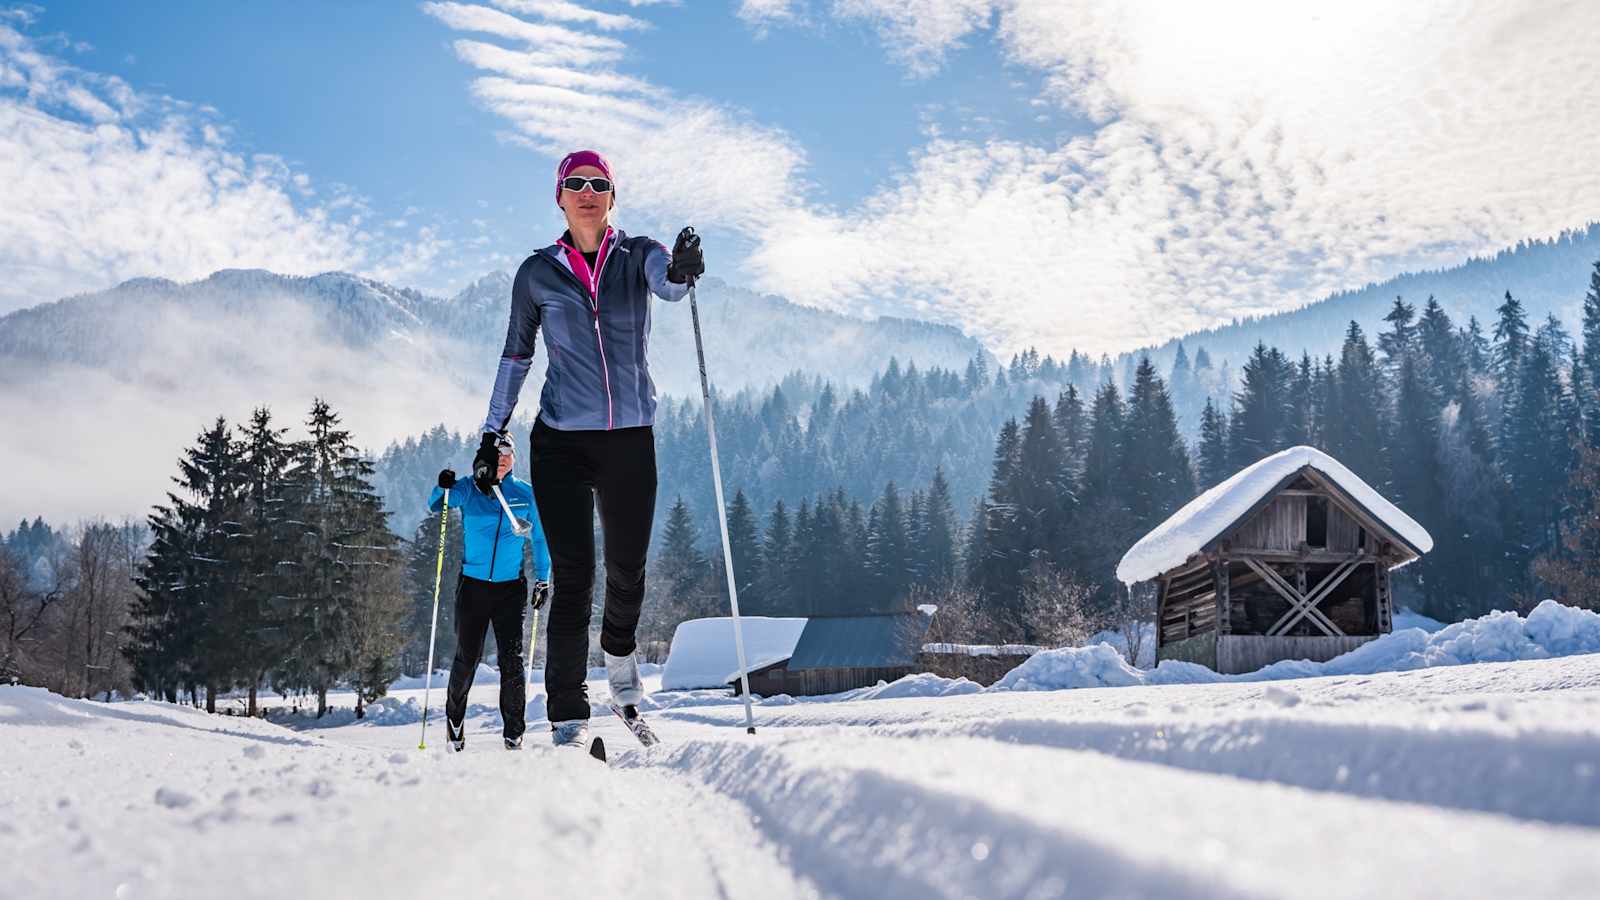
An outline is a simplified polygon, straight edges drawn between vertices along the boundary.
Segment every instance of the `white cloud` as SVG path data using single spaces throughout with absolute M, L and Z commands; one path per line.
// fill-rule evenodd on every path
M 864 20 L 874 25 L 882 34 L 892 54 L 916 74 L 927 75 L 936 69 L 948 51 L 959 48 L 967 36 L 985 27 L 993 15 L 995 4 L 992 0 L 857 0 L 834 0 L 833 9 L 837 17 Z
M 1204 4 L 1131 3 L 1087 0 L 836 0 L 835 14 L 874 22 L 892 55 L 919 72 L 998 19 L 995 36 L 1012 60 L 1045 73 L 1054 100 L 1101 123 L 1097 132 L 1061 143 L 934 144 L 917 153 L 912 170 L 881 205 L 811 227 L 812 241 L 765 240 L 756 259 L 770 284 L 807 285 L 795 293 L 835 305 L 862 288 L 813 264 L 818 253 L 852 254 L 863 234 L 890 237 L 863 267 L 892 257 L 894 287 L 951 322 L 970 323 L 1005 347 L 1031 342 L 1116 349 L 1240 315 L 1299 305 L 1335 290 L 1600 218 L 1599 140 L 1584 111 L 1600 86 L 1600 70 L 1587 37 L 1600 32 L 1600 5 L 1551 2 L 1462 8 L 1460 4 L 1357 2 L 1330 7 L 1255 0 Z M 987 217 L 993 232 L 1031 235 L 1021 267 L 978 266 L 956 241 Z M 991 174 L 968 204 L 939 202 L 967 169 Z
M 763 126 L 739 111 L 705 101 L 681 98 L 643 79 L 619 74 L 600 63 L 558 62 L 547 45 L 522 28 L 543 28 L 542 24 L 525 22 L 520 25 L 499 24 L 493 34 L 521 45 L 515 49 L 479 41 L 459 40 L 453 45 L 459 58 L 485 73 L 474 80 L 471 91 L 482 105 L 504 117 L 516 130 L 515 139 L 544 154 L 556 158 L 577 147 L 597 147 L 605 152 L 617 176 L 619 209 L 669 215 L 677 221 L 715 221 L 727 228 L 749 232 L 791 208 L 804 187 L 798 177 L 805 160 L 800 147 L 781 131 Z M 480 7 L 425 3 L 424 10 L 456 30 L 487 31 L 477 25 L 485 15 L 512 17 Z M 550 196 L 554 200 L 553 165 Z
M 421 261 L 438 257 L 444 243 L 428 229 L 379 239 L 359 229 L 365 205 L 341 191 L 321 205 L 304 202 L 315 193 L 308 178 L 267 153 L 246 157 L 231 149 L 227 129 L 207 114 L 166 98 L 141 95 L 119 80 L 81 71 L 40 50 L 28 37 L 0 22 L 0 184 L 5 185 L 0 218 L 0 313 L 147 274 L 190 280 L 227 267 L 262 267 L 296 275 L 338 269 L 378 272 L 418 272 Z
M 786 134 L 736 110 L 656 92 L 592 65 L 557 65 L 557 74 L 457 46 L 462 58 L 488 72 L 473 85 L 480 101 L 512 122 L 525 143 L 550 155 L 587 143 L 609 149 L 618 165 L 622 201 L 656 215 L 719 223 L 752 243 L 749 266 L 765 289 L 831 308 L 913 313 L 959 325 L 1001 348 L 1117 350 L 1238 316 L 1301 305 L 1331 291 L 1600 219 L 1600 139 L 1590 108 L 1600 82 L 1591 36 L 1600 32 L 1600 5 L 1540 0 L 1519 5 L 1359 0 L 1331 7 L 1256 0 L 1192 4 L 1098 0 L 834 0 L 825 7 L 836 17 L 867 23 L 881 34 L 888 54 L 922 76 L 963 46 L 992 39 L 1008 60 L 1046 78 L 1045 115 L 1073 112 L 1096 123 L 1089 131 L 1056 140 L 953 140 L 934 130 L 901 171 L 852 209 L 824 209 L 807 196 L 804 150 Z M 744 0 L 737 12 L 758 27 L 796 21 L 814 12 L 795 0 Z
M 615 38 L 593 35 L 556 25 L 533 23 L 488 7 L 449 2 L 427 2 L 421 8 L 453 29 L 484 33 L 520 42 L 528 46 L 537 48 L 536 55 L 541 58 L 574 66 L 585 66 L 612 62 L 620 58 L 625 45 Z
M 491 0 L 493 5 L 509 12 L 536 15 L 546 19 L 593 25 L 604 30 L 633 30 L 647 28 L 649 24 L 634 17 L 593 10 L 565 0 Z
M 754 25 L 761 26 L 793 23 L 801 18 L 803 4 L 802 0 L 741 0 L 737 13 L 742 20 Z

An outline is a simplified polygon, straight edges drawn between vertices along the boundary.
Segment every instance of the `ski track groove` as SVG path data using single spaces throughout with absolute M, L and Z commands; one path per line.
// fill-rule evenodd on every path
M 1575 687 L 1537 683 L 1538 701 L 1516 695 L 1477 697 L 1453 706 L 1480 714 L 1469 724 L 1439 725 L 1428 718 L 1442 710 L 1437 701 L 1386 707 L 1387 716 L 1349 716 L 1336 707 L 1318 711 L 1315 704 L 1348 685 L 1366 686 L 1370 680 L 1341 678 L 1233 686 L 1240 695 L 1238 706 L 1194 717 L 1181 696 L 1186 686 L 1086 689 L 1055 694 L 1055 718 L 1026 707 L 1030 694 L 1010 694 L 1006 701 L 1022 713 L 979 706 L 982 715 L 960 710 L 971 698 L 949 698 L 950 714 L 929 722 L 915 700 L 875 700 L 777 707 L 760 720 L 761 729 L 796 734 L 827 727 L 904 740 L 956 737 L 984 738 L 1002 743 L 1101 753 L 1112 758 L 1164 765 L 1177 769 L 1367 798 L 1499 814 L 1532 821 L 1600 828 L 1600 721 L 1585 719 L 1561 727 L 1519 727 L 1517 711 L 1559 694 L 1600 710 L 1600 690 L 1586 677 Z M 734 727 L 737 713 L 725 707 L 666 708 L 656 718 L 719 727 Z M 1441 669 L 1399 674 L 1402 682 L 1427 683 Z M 1145 703 L 1139 692 L 1165 692 L 1171 704 Z M 1550 778 L 1551 771 L 1572 773 L 1565 781 Z M 1298 708 L 1295 715 L 1281 714 L 1284 703 Z
M 664 768 L 743 803 L 768 841 L 782 848 L 790 868 L 816 874 L 816 883 L 833 896 L 862 896 L 863 884 L 881 898 L 1120 898 L 1125 897 L 1204 898 L 1395 896 L 1569 897 L 1583 895 L 1600 877 L 1600 842 L 1590 829 L 1527 823 L 1506 817 L 1312 791 L 1266 782 L 1238 782 L 1224 802 L 1210 803 L 1224 777 L 1114 759 L 1101 754 L 967 737 L 928 738 L 916 758 L 904 753 L 904 738 L 839 733 L 828 737 L 691 739 L 653 757 L 631 757 L 625 766 Z M 1528 873 L 1512 867 L 1494 868 L 1493 860 L 1532 858 L 1544 851 L 1589 862 L 1578 871 Z M 1389 826 L 1446 859 L 1426 884 L 1410 883 L 1414 851 L 1396 848 Z M 1241 844 L 1234 824 L 1295 810 L 1270 833 Z M 1349 829 L 1354 836 L 1330 853 L 1301 857 L 1304 846 L 1316 846 L 1323 829 Z M 1049 772 L 1053 783 L 1036 796 L 1028 772 Z M 1243 851 L 1250 863 L 1240 867 L 1232 854 Z M 1375 816 L 1389 827 L 1364 828 Z M 1196 857 L 1169 848 L 1199 848 Z

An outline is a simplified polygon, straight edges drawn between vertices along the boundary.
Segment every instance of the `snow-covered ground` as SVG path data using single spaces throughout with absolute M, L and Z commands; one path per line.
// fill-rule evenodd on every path
M 436 723 L 426 752 L 417 750 L 419 689 L 401 688 L 363 724 L 344 717 L 294 728 L 146 702 L 105 704 L 63 699 L 32 688 L 0 688 L 0 897 L 653 897 L 1089 898 L 1096 897 L 1593 897 L 1600 882 L 1600 653 L 1441 666 L 1399 672 L 1044 691 L 988 691 L 926 675 L 832 699 L 769 698 L 757 707 L 759 734 L 744 735 L 740 706 L 723 691 L 656 693 L 646 703 L 664 746 L 644 752 L 612 717 L 600 717 L 605 681 L 592 681 L 596 728 L 612 748 L 612 767 L 548 747 L 544 721 L 532 721 L 527 750 L 501 750 L 495 684 L 474 687 L 467 753 L 445 754 Z M 1412 652 L 1469 644 L 1484 652 L 1516 643 L 1503 619 L 1430 641 L 1410 637 Z M 536 683 L 529 716 L 544 715 Z

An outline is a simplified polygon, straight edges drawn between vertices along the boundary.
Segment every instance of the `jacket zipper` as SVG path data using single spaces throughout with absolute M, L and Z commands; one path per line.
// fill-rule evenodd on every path
M 614 410 L 608 368 L 599 321 L 598 296 L 598 289 L 603 273 L 605 264 L 610 261 L 611 253 L 608 244 L 612 233 L 608 227 L 601 249 L 605 252 L 598 259 L 597 271 L 592 277 L 591 292 L 593 299 L 593 321 L 602 364 L 603 376 L 607 394 L 608 412 L 608 431 L 614 427 Z
M 609 378 L 609 373 L 599 321 L 598 298 L 598 287 L 604 271 L 604 266 L 609 260 L 611 255 L 610 248 L 613 231 L 608 227 L 606 234 L 603 238 L 601 248 L 604 252 L 602 256 L 597 256 L 598 272 L 592 272 L 588 285 L 579 281 L 569 268 L 561 266 L 558 259 L 556 262 L 557 268 L 567 271 L 580 286 L 589 289 L 593 325 L 597 342 L 597 349 L 600 355 L 604 383 L 607 396 L 608 410 L 608 419 L 607 430 L 612 430 L 614 426 L 614 406 Z M 558 245 L 571 250 L 564 242 L 558 241 Z
M 497 522 L 496 531 L 493 548 L 491 556 L 491 563 L 486 580 L 493 581 L 495 572 L 495 564 L 497 560 L 498 546 L 498 542 L 504 517 L 504 512 L 497 509 Z

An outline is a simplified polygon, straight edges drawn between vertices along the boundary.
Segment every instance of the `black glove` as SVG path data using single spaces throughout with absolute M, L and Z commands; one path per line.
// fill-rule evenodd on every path
M 670 282 L 681 284 L 692 281 L 705 273 L 705 268 L 700 239 L 692 227 L 686 227 L 678 235 L 667 271 L 667 277 Z
M 499 483 L 498 473 L 499 453 L 497 445 L 498 435 L 490 432 L 482 435 L 481 442 L 474 459 L 473 478 L 480 491 L 488 494 L 493 486 Z
M 533 610 L 540 610 L 547 601 L 550 593 L 550 583 L 543 581 L 536 581 L 532 586 L 530 597 L 530 603 Z
M 456 473 L 447 467 L 439 473 L 437 485 L 444 490 L 451 490 L 455 486 L 457 479 Z

